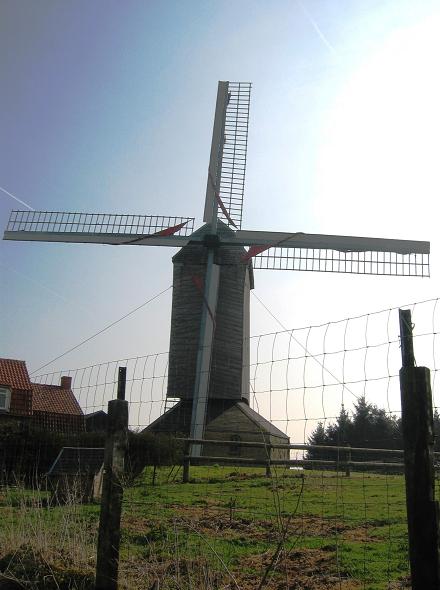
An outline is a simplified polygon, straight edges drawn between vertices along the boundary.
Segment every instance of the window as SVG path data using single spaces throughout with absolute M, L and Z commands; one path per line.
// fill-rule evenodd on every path
M 10 406 L 11 392 L 8 388 L 0 386 L 0 411 L 9 411 Z

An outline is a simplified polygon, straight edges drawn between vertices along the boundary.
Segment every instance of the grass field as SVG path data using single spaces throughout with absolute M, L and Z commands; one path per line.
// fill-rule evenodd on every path
M 150 589 L 157 579 L 162 589 L 319 590 L 332 588 L 373 590 L 407 588 L 408 567 L 404 481 L 402 476 L 354 473 L 349 478 L 335 472 L 297 471 L 279 468 L 268 479 L 263 469 L 214 466 L 191 468 L 192 483 L 182 484 L 180 471 L 164 468 L 158 469 L 154 487 L 150 468 L 124 492 L 120 570 L 120 588 Z M 80 505 L 73 502 L 63 506 L 49 506 L 46 493 L 18 488 L 0 489 L 0 569 L 6 577 L 19 579 L 31 588 L 93 588 L 99 504 Z

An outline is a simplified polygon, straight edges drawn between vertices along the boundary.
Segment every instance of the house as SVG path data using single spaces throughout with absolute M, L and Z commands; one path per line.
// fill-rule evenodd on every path
M 0 421 L 13 420 L 29 424 L 29 426 L 54 432 L 65 433 L 81 432 L 85 431 L 84 416 L 71 388 L 71 377 L 62 375 L 60 385 L 53 385 L 38 383 L 34 383 L 30 381 L 25 361 L 14 359 L 0 358 Z
M 290 441 L 288 436 L 273 424 L 255 411 L 246 402 L 238 402 L 231 406 L 208 423 L 206 427 L 205 438 L 209 440 L 257 443 L 265 443 L 269 445 L 288 445 Z M 223 456 L 231 456 L 254 459 L 258 461 L 277 460 L 289 460 L 289 449 L 270 448 L 257 446 L 241 446 L 230 442 L 224 445 L 204 445 L 204 455 L 217 456 L 222 452 Z
M 32 383 L 33 400 L 32 403 L 32 425 L 37 428 L 60 433 L 69 433 L 84 432 L 85 428 L 84 415 L 71 389 L 71 376 L 61 376 L 60 385 L 53 385 L 38 383 Z
M 221 458 L 237 458 L 242 462 L 248 459 L 264 464 L 271 460 L 289 460 L 289 449 L 283 449 L 263 447 L 261 443 L 268 445 L 289 445 L 289 437 L 274 425 L 252 409 L 246 402 L 240 402 L 217 400 L 210 400 L 207 410 L 205 434 L 203 438 L 207 440 L 224 441 L 224 444 L 211 444 L 207 443 L 203 444 L 202 456 L 216 457 L 216 463 L 221 463 Z M 189 437 L 192 411 L 192 402 L 185 400 L 180 400 L 174 407 L 166 412 L 147 427 L 145 431 L 178 435 L 185 437 Z M 240 442 L 248 443 L 240 446 Z M 258 443 L 254 447 L 251 443 Z
M 85 426 L 86 432 L 106 432 L 107 426 L 107 413 L 102 410 L 100 410 L 93 412 L 89 413 L 84 416 L 85 420 Z
M 0 361 L 0 419 L 14 418 L 18 418 L 22 420 L 29 420 L 32 415 L 32 399 L 33 395 L 32 388 L 25 362 L 20 360 L 2 358 Z

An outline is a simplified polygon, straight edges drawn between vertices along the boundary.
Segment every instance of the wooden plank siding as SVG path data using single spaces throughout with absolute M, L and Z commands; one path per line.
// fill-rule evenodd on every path
M 212 400 L 208 403 L 207 422 L 204 438 L 211 440 L 225 440 L 225 445 L 217 445 L 203 444 L 203 456 L 220 456 L 229 457 L 234 456 L 259 460 L 263 462 L 268 461 L 267 450 L 261 447 L 241 447 L 232 443 L 236 441 L 240 441 L 276 444 L 289 444 L 289 437 L 248 407 L 244 408 L 246 402 L 235 402 L 227 400 Z M 191 412 L 191 401 L 182 401 L 173 408 L 167 412 L 145 429 L 148 431 L 172 434 L 188 437 L 190 432 Z M 273 449 L 270 456 L 271 459 L 289 459 L 289 450 L 283 449 Z
M 284 449 L 274 449 L 270 452 L 263 447 L 247 447 L 231 444 L 230 440 L 274 444 L 288 444 L 289 438 L 282 432 L 272 426 L 271 430 L 258 422 L 258 414 L 252 411 L 257 419 L 252 419 L 242 409 L 242 403 L 237 403 L 218 416 L 208 424 L 205 433 L 205 439 L 229 441 L 224 445 L 214 445 L 204 444 L 203 455 L 208 456 L 234 456 L 265 461 L 269 459 L 289 459 L 289 451 Z
M 242 261 L 244 249 L 240 247 L 219 247 L 216 252 L 214 262 L 220 266 L 220 277 L 209 391 L 209 398 L 241 400 L 249 394 L 242 391 L 242 375 L 244 360 L 244 318 L 245 298 L 249 299 L 249 266 Z M 170 342 L 170 353 L 167 396 L 188 399 L 193 397 L 203 298 L 193 281 L 193 277 L 201 277 L 204 283 L 206 272 L 207 248 L 198 244 L 188 244 L 173 259 L 173 295 Z

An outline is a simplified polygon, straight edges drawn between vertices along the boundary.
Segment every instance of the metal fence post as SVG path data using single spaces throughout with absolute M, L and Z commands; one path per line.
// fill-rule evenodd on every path
M 429 369 L 415 366 L 412 333 L 411 312 L 407 310 L 399 310 L 402 363 L 402 367 L 399 373 L 402 409 L 402 430 L 403 434 L 409 550 L 412 586 L 412 590 L 438 590 L 440 586 L 438 511 L 438 504 L 435 500 L 435 484 L 433 454 L 434 439 L 433 432 L 433 417 L 432 398 Z
M 122 480 L 124 472 L 124 463 L 127 446 L 128 418 L 128 403 L 125 399 L 126 367 L 119 367 L 117 399 L 108 402 L 108 420 L 104 464 L 103 484 L 98 539 L 95 590 L 118 590 L 118 576 L 120 533 L 120 524 L 123 494 Z

